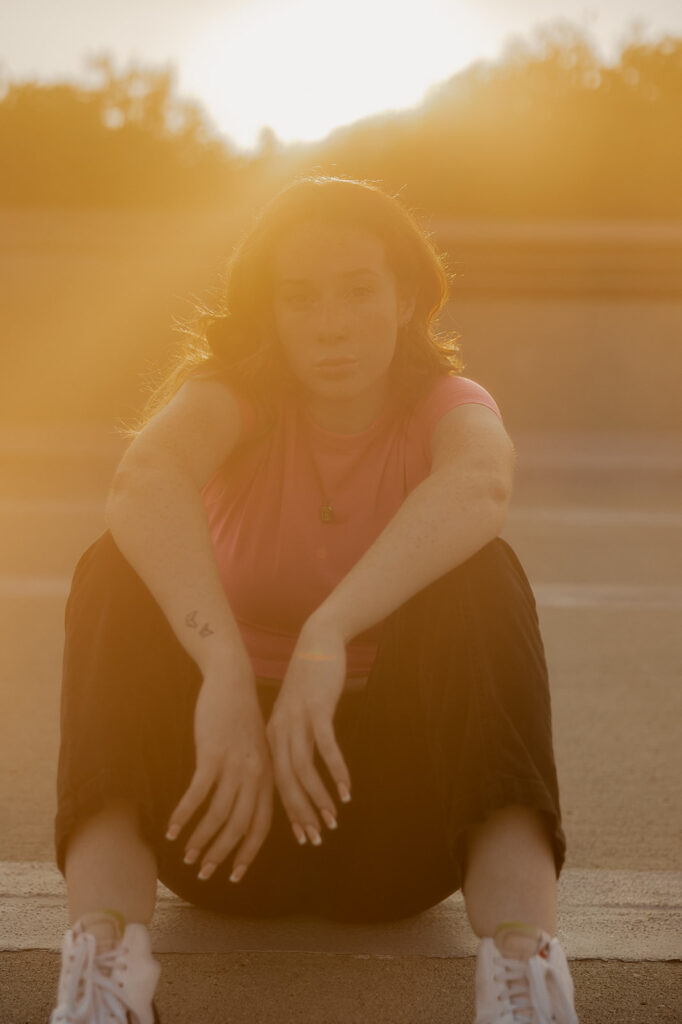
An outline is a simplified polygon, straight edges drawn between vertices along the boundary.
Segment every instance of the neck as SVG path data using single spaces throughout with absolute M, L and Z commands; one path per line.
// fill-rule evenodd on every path
M 383 380 L 366 391 L 351 398 L 336 399 L 313 393 L 309 393 L 303 396 L 302 401 L 313 420 L 323 429 L 337 433 L 359 433 L 372 425 L 385 409 L 390 398 L 390 389 L 388 380 Z

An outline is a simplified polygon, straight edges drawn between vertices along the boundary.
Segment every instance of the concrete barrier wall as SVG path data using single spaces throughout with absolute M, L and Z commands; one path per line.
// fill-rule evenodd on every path
M 455 275 L 451 300 L 442 323 L 459 331 L 465 374 L 479 381 L 495 395 L 510 430 L 536 430 L 669 433 L 682 428 L 682 405 L 678 381 L 682 378 L 682 223 L 516 222 L 433 222 L 430 226 L 439 245 L 446 249 Z M 145 374 L 161 363 L 178 338 L 171 331 L 172 318 L 189 314 L 191 298 L 217 286 L 216 269 L 229 253 L 238 218 L 232 213 L 209 215 L 100 211 L 0 210 L 0 286 L 2 374 L 0 378 L 0 418 L 4 423 L 109 421 L 132 415 L 141 402 Z

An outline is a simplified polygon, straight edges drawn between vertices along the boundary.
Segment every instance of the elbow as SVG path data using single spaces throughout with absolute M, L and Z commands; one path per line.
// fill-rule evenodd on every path
M 502 526 L 506 520 L 512 498 L 515 466 L 516 460 L 516 451 L 510 440 L 509 449 L 505 458 L 500 460 L 494 472 L 489 473 L 486 484 L 488 500 L 493 510 L 493 514 L 499 518 Z
M 133 505 L 136 511 L 145 508 L 150 505 L 154 508 L 168 503 L 191 490 L 198 490 L 196 482 L 175 459 L 163 452 L 144 449 L 123 458 L 113 475 L 105 503 L 105 521 L 109 527 L 112 517 L 120 515 L 127 518 Z
M 503 529 L 506 524 L 512 496 L 512 483 L 510 477 L 502 476 L 487 477 L 488 478 L 476 488 L 477 501 L 475 503 L 482 520 L 489 522 L 495 536 Z
M 112 518 L 114 514 L 114 510 L 120 506 L 121 500 L 130 494 L 131 486 L 134 481 L 135 474 L 127 469 L 120 469 L 115 472 L 109 488 L 105 502 L 104 513 L 104 518 L 105 524 L 110 530 L 112 523 Z
M 491 517 L 494 523 L 495 535 L 499 534 L 504 528 L 507 521 L 510 504 L 511 494 L 504 497 L 496 496 L 491 502 Z
M 153 472 L 154 466 L 147 457 L 137 455 L 134 462 L 124 457 L 115 471 L 110 484 L 105 503 L 105 520 L 109 525 L 109 518 L 113 509 L 124 503 L 134 495 L 138 495 L 142 487 L 149 484 L 150 473 Z
M 506 524 L 512 496 L 512 490 L 511 481 L 497 480 L 488 493 L 487 498 L 487 503 L 490 510 L 490 515 L 493 521 L 496 535 L 503 529 Z
M 511 477 L 505 478 L 495 478 L 491 486 L 490 493 L 490 501 L 505 518 L 511 502 L 513 489 Z
M 505 525 L 512 496 L 512 472 L 491 473 L 489 467 L 482 468 L 477 467 L 465 474 L 458 472 L 455 476 L 448 479 L 448 486 L 455 489 L 447 491 L 450 500 L 464 508 L 480 522 L 490 523 L 490 527 L 496 535 Z

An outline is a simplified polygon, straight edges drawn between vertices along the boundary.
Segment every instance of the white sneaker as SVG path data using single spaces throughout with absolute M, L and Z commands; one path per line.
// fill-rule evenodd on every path
M 476 1016 L 474 1024 L 578 1024 L 574 1003 L 573 982 L 564 952 L 556 937 L 552 938 L 541 928 L 511 921 L 497 928 L 494 938 L 483 938 L 480 943 L 476 971 Z
M 50 1024 L 158 1024 L 159 1018 L 152 999 L 162 967 L 152 956 L 148 929 L 142 924 L 128 924 L 122 934 L 111 917 L 117 934 L 113 943 L 98 950 L 96 939 L 85 927 L 85 918 L 81 918 L 64 936 L 62 951 L 62 965 L 58 991 L 58 1004 L 50 1018 Z

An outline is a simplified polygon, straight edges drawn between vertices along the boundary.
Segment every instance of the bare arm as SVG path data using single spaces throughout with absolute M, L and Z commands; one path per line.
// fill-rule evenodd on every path
M 165 407 L 145 427 L 122 458 L 106 505 L 106 520 L 115 542 L 153 594 L 182 646 L 196 662 L 203 677 L 194 709 L 195 771 L 169 819 L 168 841 L 178 838 L 200 808 L 200 818 L 183 842 L 187 864 L 202 858 L 200 877 L 206 879 L 237 845 L 234 866 L 246 871 L 270 829 L 273 803 L 272 765 L 252 665 L 222 586 L 200 490 L 240 441 L 242 428 L 238 399 L 218 381 L 186 381 Z
M 512 442 L 494 411 L 472 402 L 447 411 L 436 424 L 431 441 L 432 459 L 431 473 L 409 493 L 379 536 L 303 625 L 267 728 L 276 780 L 289 821 L 320 828 L 315 807 L 334 816 L 335 806 L 314 761 L 316 745 L 343 800 L 343 786 L 350 790 L 350 774 L 334 732 L 333 722 L 346 668 L 346 646 L 351 639 L 382 620 L 424 587 L 472 556 L 496 536 L 504 524 L 512 489 L 514 454 Z
M 244 661 L 250 661 L 235 619 L 222 586 L 200 490 L 236 443 L 240 428 L 238 410 L 220 386 L 193 383 L 150 423 L 126 452 L 115 475 L 105 509 L 105 521 L 119 549 L 151 591 L 182 646 L 203 671 L 217 665 L 234 664 L 244 670 Z
M 129 470 L 115 479 L 106 506 L 106 522 L 119 549 L 148 587 L 164 613 L 179 642 L 202 670 L 235 657 L 247 657 L 239 629 L 226 597 L 219 575 L 201 496 L 192 480 L 175 465 L 171 457 L 159 453 L 146 465 L 139 461 Z
M 512 490 L 514 447 L 501 422 L 491 410 L 473 403 L 451 409 L 438 423 L 432 441 L 433 462 L 430 474 L 406 498 L 380 535 L 316 610 L 303 628 L 302 638 L 313 637 L 319 623 L 331 622 L 342 630 L 346 642 L 383 619 L 412 596 L 440 576 L 465 561 L 495 537 L 504 526 Z

